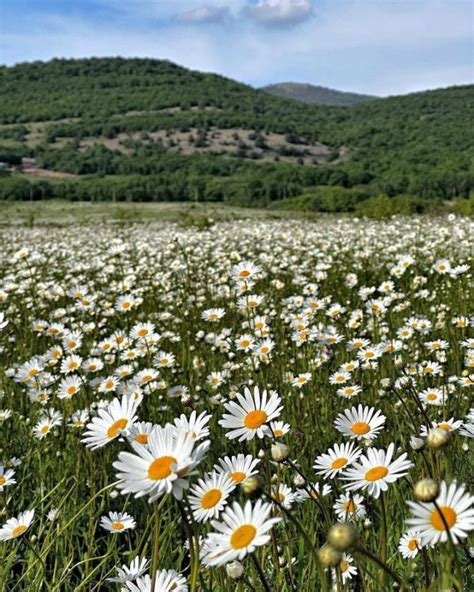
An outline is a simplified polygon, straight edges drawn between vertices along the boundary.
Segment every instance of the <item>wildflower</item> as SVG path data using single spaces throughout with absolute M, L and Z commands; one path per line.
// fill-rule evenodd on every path
M 125 513 L 109 512 L 109 516 L 102 516 L 100 521 L 100 525 L 105 529 L 112 533 L 118 533 L 128 529 L 133 529 L 136 525 L 135 521 L 129 514 Z
M 358 439 L 366 439 L 370 440 L 375 439 L 385 423 L 385 417 L 380 411 L 371 407 L 359 405 L 358 407 L 353 407 L 349 410 L 345 410 L 344 413 L 338 415 L 334 423 L 336 429 L 346 436 Z
M 28 510 L 19 514 L 17 518 L 10 518 L 0 529 L 0 541 L 5 541 L 20 537 L 22 535 L 27 531 L 30 526 L 34 516 L 34 510 Z

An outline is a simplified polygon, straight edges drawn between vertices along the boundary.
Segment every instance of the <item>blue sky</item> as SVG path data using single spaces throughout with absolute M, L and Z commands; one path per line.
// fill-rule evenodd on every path
M 380 95 L 401 94 L 418 90 L 473 82 L 473 57 L 474 4 L 469 0 L 154 0 L 0 0 L 0 62 L 9 65 L 22 61 L 45 60 L 55 57 L 122 56 L 144 56 L 169 59 L 179 64 L 199 70 L 215 72 L 257 86 L 269 83 L 287 81 L 308 82 L 336 88 Z

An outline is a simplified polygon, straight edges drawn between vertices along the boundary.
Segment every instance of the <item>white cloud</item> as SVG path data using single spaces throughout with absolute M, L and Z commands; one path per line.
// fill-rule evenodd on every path
M 179 13 L 175 16 L 175 20 L 180 23 L 186 24 L 217 23 L 221 23 L 229 19 L 231 15 L 228 7 L 214 6 L 202 6 Z
M 256 4 L 248 6 L 244 9 L 244 13 L 250 16 L 258 22 L 268 25 L 279 26 L 283 26 L 295 24 L 307 20 L 312 14 L 312 0 L 258 0 Z

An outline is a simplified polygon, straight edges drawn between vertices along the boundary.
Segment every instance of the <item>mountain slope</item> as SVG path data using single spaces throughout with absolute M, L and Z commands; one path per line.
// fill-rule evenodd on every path
M 13 165 L 13 179 L 2 178 L 6 198 L 12 194 L 11 185 L 23 183 L 18 195 L 32 196 L 31 189 L 25 190 L 24 179 L 48 175 L 39 194 L 89 199 L 224 200 L 251 205 L 286 199 L 324 187 L 339 188 L 340 199 L 331 188 L 329 207 L 352 208 L 356 202 L 384 192 L 390 196 L 411 193 L 427 199 L 445 199 L 468 194 L 473 184 L 471 132 L 473 118 L 474 86 L 464 86 L 365 102 L 351 107 L 310 105 L 284 99 L 217 75 L 191 71 L 166 61 L 147 59 L 97 58 L 78 60 L 56 60 L 0 68 L 0 160 Z M 20 167 L 22 156 L 36 159 Z
M 350 106 L 377 98 L 370 95 L 341 91 L 311 84 L 286 82 L 261 87 L 261 90 L 280 97 L 296 100 L 304 103 L 324 105 L 343 106 Z

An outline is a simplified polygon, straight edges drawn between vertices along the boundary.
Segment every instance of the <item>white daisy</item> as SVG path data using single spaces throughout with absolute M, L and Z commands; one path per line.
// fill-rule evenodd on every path
M 126 432 L 137 419 L 135 413 L 140 402 L 134 398 L 129 396 L 125 396 L 121 399 L 115 398 L 104 408 L 98 410 L 98 416 L 94 417 L 91 422 L 87 425 L 87 429 L 82 440 L 87 446 L 94 450 L 105 445 Z
M 347 437 L 361 439 L 375 439 L 385 423 L 385 417 L 380 410 L 359 404 L 358 407 L 353 407 L 338 415 L 334 423 L 337 430 Z
M 420 533 L 413 530 L 409 530 L 402 536 L 399 542 L 398 549 L 399 551 L 405 559 L 413 559 L 418 553 L 422 546 L 421 541 Z
M 109 512 L 109 516 L 102 516 L 100 521 L 100 525 L 105 529 L 112 533 L 118 533 L 128 529 L 132 529 L 136 527 L 136 523 L 133 517 L 126 513 Z
M 33 519 L 34 514 L 35 510 L 29 510 L 23 512 L 19 514 L 17 518 L 12 518 L 7 521 L 0 529 L 0 541 L 6 541 L 12 539 L 17 538 L 22 535 L 27 531 L 30 526 Z
M 271 433 L 267 424 L 272 420 L 278 417 L 282 409 L 281 403 L 281 399 L 276 392 L 272 392 L 269 399 L 265 389 L 260 395 L 259 388 L 255 386 L 253 396 L 249 389 L 245 387 L 244 395 L 237 393 L 237 403 L 233 401 L 228 401 L 224 406 L 229 413 L 224 414 L 223 418 L 218 422 L 222 427 L 232 429 L 225 436 L 230 439 L 239 438 L 239 441 L 250 440 L 256 436 L 261 438 Z
M 229 473 L 223 472 L 219 473 L 213 472 L 203 479 L 199 479 L 197 483 L 190 490 L 188 498 L 192 509 L 194 517 L 197 522 L 206 522 L 212 518 L 216 518 L 226 505 L 228 497 L 236 485 L 231 479 Z
M 380 449 L 369 448 L 366 454 L 361 456 L 352 466 L 343 472 L 341 479 L 348 482 L 344 489 L 350 490 L 367 489 L 368 494 L 377 499 L 382 491 L 387 491 L 389 485 L 408 473 L 408 469 L 414 465 L 406 459 L 408 454 L 404 453 L 391 463 L 395 446 L 392 442 L 388 447 L 387 451 Z
M 366 515 L 366 510 L 364 504 L 364 498 L 358 494 L 352 494 L 350 495 L 342 494 L 336 501 L 333 506 L 338 519 L 342 521 L 352 520 L 358 517 L 362 517 Z
M 355 445 L 353 441 L 349 443 L 339 444 L 335 444 L 333 449 L 329 449 L 326 453 L 318 456 L 313 467 L 316 473 L 322 475 L 326 478 L 334 478 L 343 470 L 357 460 L 362 453 L 362 450 Z
M 260 461 L 261 460 L 255 458 L 251 455 L 245 455 L 241 453 L 236 456 L 229 457 L 227 456 L 219 460 L 220 466 L 218 464 L 213 468 L 218 472 L 222 472 L 229 473 L 230 480 L 237 485 L 241 483 L 251 476 L 257 474 L 256 468 Z
M 243 508 L 236 502 L 227 507 L 222 517 L 223 522 L 213 521 L 212 525 L 217 532 L 208 533 L 201 552 L 201 556 L 205 565 L 210 566 L 220 566 L 236 559 L 241 560 L 248 554 L 253 552 L 257 547 L 266 544 L 270 539 L 269 532 L 274 525 L 281 521 L 281 518 L 270 518 L 272 508 L 271 504 L 258 500 L 254 505 L 248 500 Z
M 436 502 L 437 507 L 432 503 L 407 501 L 413 516 L 407 520 L 407 524 L 414 527 L 419 532 L 423 545 L 428 544 L 434 545 L 440 542 L 446 542 L 448 538 L 447 527 L 455 545 L 470 532 L 474 529 L 474 496 L 467 492 L 464 485 L 457 485 L 456 481 L 449 485 L 443 480 L 440 484 L 440 490 Z

